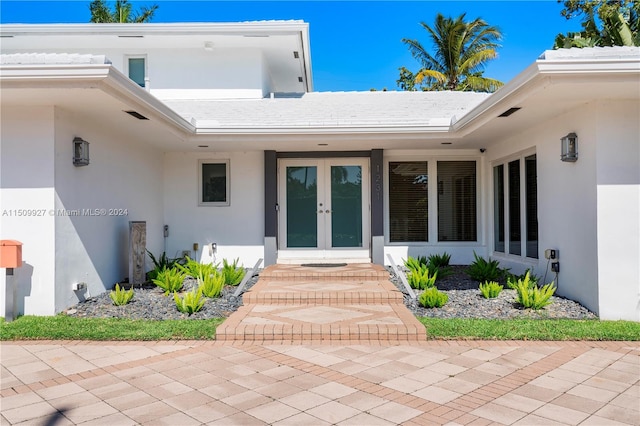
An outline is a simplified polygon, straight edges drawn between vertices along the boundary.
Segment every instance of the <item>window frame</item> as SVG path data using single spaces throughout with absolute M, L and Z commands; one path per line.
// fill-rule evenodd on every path
M 420 152 L 412 153 L 406 151 L 401 154 L 392 154 L 384 158 L 383 166 L 384 178 L 384 244 L 388 246 L 416 246 L 423 247 L 428 246 L 479 247 L 483 246 L 484 234 L 482 208 L 483 204 L 482 197 L 482 177 L 483 165 L 481 157 L 468 154 L 456 155 L 449 153 L 445 155 L 432 154 L 426 155 Z M 474 161 L 476 165 L 476 241 L 438 241 L 438 198 L 437 161 Z M 415 162 L 418 161 L 426 161 L 428 174 L 428 241 L 390 241 L 390 198 L 389 193 L 390 183 L 389 163 L 394 162 Z
M 491 220 L 488 234 L 490 239 L 489 244 L 492 255 L 501 258 L 528 262 L 535 265 L 540 259 L 540 229 L 538 225 L 538 248 L 537 257 L 529 257 L 527 249 L 528 240 L 527 205 L 527 192 L 526 159 L 532 155 L 536 155 L 536 183 L 538 179 L 537 153 L 535 148 L 530 148 L 496 160 L 491 162 L 490 167 L 491 184 L 489 185 L 490 189 L 490 212 L 488 216 Z M 509 195 L 509 174 L 508 169 L 509 163 L 519 160 L 519 187 L 520 250 L 520 254 L 514 254 L 510 253 L 510 234 L 509 224 L 510 218 Z M 495 233 L 496 229 L 495 216 L 495 195 L 494 168 L 502 164 L 504 170 L 503 181 L 503 211 L 504 225 L 503 229 L 504 239 L 504 251 L 497 251 L 495 248 Z M 536 198 L 536 210 L 539 218 L 539 191 L 537 191 Z M 539 190 L 539 185 L 536 184 Z
M 148 71 L 148 61 L 147 54 L 127 54 L 123 56 L 125 57 L 124 65 L 125 73 L 127 77 L 137 85 L 142 88 L 147 89 Z M 130 59 L 144 59 L 144 79 L 142 87 L 130 77 L 130 67 L 129 63 Z
M 223 207 L 230 206 L 230 159 L 198 159 L 198 191 L 197 198 L 199 207 Z M 219 201 L 207 202 L 203 201 L 203 164 L 225 164 L 225 190 L 226 192 L 225 201 Z

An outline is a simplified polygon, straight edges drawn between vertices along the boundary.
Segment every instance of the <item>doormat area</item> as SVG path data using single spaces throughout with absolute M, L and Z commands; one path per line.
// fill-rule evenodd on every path
M 347 266 L 347 263 L 306 263 L 308 264 L 303 264 L 300 266 L 305 267 L 324 267 L 328 268 L 333 267 L 342 267 Z

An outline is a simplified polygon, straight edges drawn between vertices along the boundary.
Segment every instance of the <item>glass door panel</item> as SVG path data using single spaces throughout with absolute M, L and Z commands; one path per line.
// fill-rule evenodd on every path
M 318 179 L 316 166 L 305 166 L 297 167 L 286 167 L 286 231 L 287 247 L 294 248 L 313 248 L 318 247 L 318 215 L 316 208 L 318 201 Z
M 330 167 L 331 183 L 330 187 L 331 195 L 331 247 L 363 247 L 362 201 L 362 167 L 357 165 L 333 165 Z

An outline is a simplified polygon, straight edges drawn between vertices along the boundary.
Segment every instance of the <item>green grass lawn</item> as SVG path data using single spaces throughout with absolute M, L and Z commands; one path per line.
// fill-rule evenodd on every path
M 116 340 L 172 340 L 176 339 L 197 340 L 214 340 L 216 327 L 223 322 L 223 318 L 207 320 L 165 320 L 161 321 L 120 319 L 112 318 L 79 318 L 60 315 L 51 317 L 23 316 L 14 321 L 7 323 L 4 318 L 0 319 L 0 340 Z
M 52 317 L 23 316 L 8 324 L 0 318 L 0 340 L 166 340 L 186 339 L 191 340 L 214 340 L 216 328 L 225 319 L 199 320 L 169 320 L 159 321 L 106 318 L 79 318 L 61 315 Z M 602 340 L 635 341 L 640 340 L 640 323 L 627 321 L 514 319 L 506 320 L 462 319 L 437 319 L 424 317 L 418 319 L 426 326 L 428 339 L 472 339 L 495 340 Z
M 471 339 L 494 340 L 549 340 L 553 341 L 570 340 L 591 340 L 640 341 L 640 323 L 628 321 L 574 320 L 562 319 L 547 320 L 531 319 L 518 319 L 500 320 L 478 319 L 444 319 L 423 317 L 418 319 L 426 326 L 428 339 Z

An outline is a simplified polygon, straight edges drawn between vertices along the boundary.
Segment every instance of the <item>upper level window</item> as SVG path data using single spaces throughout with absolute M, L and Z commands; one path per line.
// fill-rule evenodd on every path
M 537 163 L 536 154 L 517 158 L 501 164 L 495 165 L 493 169 L 494 207 L 494 251 L 523 257 L 538 258 L 537 188 Z
M 476 182 L 476 161 L 437 161 L 438 198 L 438 241 L 477 241 Z
M 199 160 L 199 206 L 227 206 L 230 204 L 229 191 L 230 186 L 229 173 L 229 160 Z
M 146 56 L 127 56 L 127 70 L 129 78 L 135 82 L 141 87 L 145 87 L 146 69 Z

